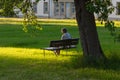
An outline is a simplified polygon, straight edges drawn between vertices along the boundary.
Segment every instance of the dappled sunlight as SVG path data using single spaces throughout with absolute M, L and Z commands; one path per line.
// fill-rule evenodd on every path
M 42 24 L 45 24 L 47 23 L 47 25 L 56 25 L 57 22 L 57 25 L 65 25 L 76 26 L 77 24 L 75 19 L 38 19 L 38 20 L 42 26 Z M 22 24 L 23 22 L 23 18 L 0 18 L 0 24 Z
M 71 23 L 72 24 L 68 23 L 62 23 L 60 22 L 56 24 L 54 21 L 54 23 L 52 22 L 49 23 L 47 22 L 47 25 L 64 25 L 73 26 L 77 26 L 77 24 Z M 46 24 L 45 22 L 43 23 L 39 23 L 42 24 Z
M 0 18 L 0 20 L 4 20 L 15 21 L 22 21 L 24 19 L 22 18 Z
M 0 56 L 14 57 L 17 58 L 30 58 L 34 57 L 32 58 L 36 57 L 37 59 L 37 56 L 33 56 L 34 52 L 35 53 L 41 53 L 41 50 L 34 49 L 20 48 L 6 47 L 0 47 Z M 40 54 L 38 54 L 38 55 L 39 55 Z
M 96 20 L 96 26 L 100 27 L 104 27 L 105 23 L 106 22 L 103 22 Z M 116 27 L 120 27 L 120 21 L 113 21 L 115 26 Z
M 115 24 L 116 27 L 120 27 L 120 21 L 115 21 L 114 20 Z
M 62 51 L 61 55 L 57 56 L 55 55 L 53 51 L 47 51 L 46 49 L 45 54 L 44 56 L 44 51 L 41 49 L 36 49 L 22 48 L 7 47 L 0 47 L 0 56 L 9 57 L 11 57 L 19 59 L 28 58 L 40 60 L 43 59 L 53 61 L 55 59 L 57 59 L 59 61 L 69 61 L 71 56 L 67 55 L 70 54 L 72 55 L 72 52 L 68 52 L 68 54 L 66 54 L 66 51 Z
M 0 18 L 0 24 L 22 24 L 23 20 L 22 18 Z
M 39 23 L 42 25 L 47 25 L 45 24 L 50 25 L 56 25 L 57 22 L 57 25 L 66 25 L 73 26 L 77 26 L 77 23 L 75 19 L 40 19 L 38 18 Z M 23 22 L 23 18 L 0 18 L 0 24 L 22 24 Z M 96 26 L 100 27 L 104 27 L 105 22 L 100 23 L 102 22 L 97 20 L 96 21 Z M 116 27 L 120 27 L 120 21 L 114 21 Z
M 74 19 L 38 19 L 38 21 L 43 22 L 41 21 L 45 22 L 49 22 L 47 23 L 52 22 L 57 22 L 66 23 L 70 23 L 68 24 L 72 23 L 76 23 L 76 20 Z
M 65 25 L 76 26 L 77 24 L 75 19 L 38 19 L 38 20 L 42 26 L 42 24 L 45 24 L 47 23 L 49 25 L 56 25 L 57 22 L 57 25 Z M 0 24 L 22 24 L 23 20 L 23 18 L 0 18 Z
M 117 72 L 111 69 L 112 68 L 108 69 L 101 68 L 99 69 L 91 66 L 86 63 L 83 63 L 85 64 L 80 63 L 82 59 L 80 58 L 78 58 L 77 53 L 76 55 L 75 51 L 68 51 L 66 55 L 66 51 L 61 51 L 61 55 L 57 57 L 50 51 L 46 51 L 46 55 L 44 57 L 43 50 L 41 49 L 35 49 L 23 48 L 5 47 L 0 47 L 0 70 L 1 70 L 0 74 L 0 79 L 2 80 L 1 78 L 4 78 L 5 80 L 9 79 L 13 80 L 48 80 L 55 80 L 58 78 L 61 80 L 80 80 L 78 79 L 85 80 L 89 80 L 87 79 L 96 80 L 98 79 L 103 80 L 110 80 L 114 78 L 116 80 L 118 79 L 119 80 L 119 71 Z M 78 68 L 74 68 L 75 64 L 79 66 L 79 65 L 82 66 Z M 73 59 L 77 58 L 75 61 L 71 60 L 71 58 Z M 116 69 L 119 70 L 119 69 L 120 68 Z M 75 55 L 77 56 L 72 56 Z M 86 64 L 86 67 L 85 65 Z M 82 67 L 83 66 L 85 67 Z M 3 75 L 5 76 L 2 76 Z M 103 76 L 104 75 L 106 76 Z

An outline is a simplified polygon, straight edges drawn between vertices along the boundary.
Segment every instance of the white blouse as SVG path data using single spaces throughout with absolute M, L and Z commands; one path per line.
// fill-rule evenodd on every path
M 72 38 L 70 34 L 69 33 L 65 33 L 61 36 L 61 40 L 67 39 L 71 39 Z

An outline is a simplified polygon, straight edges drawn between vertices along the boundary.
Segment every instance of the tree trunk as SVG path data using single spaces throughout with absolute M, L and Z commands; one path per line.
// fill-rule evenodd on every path
M 76 18 L 79 29 L 80 39 L 83 51 L 84 56 L 97 57 L 97 58 L 104 57 L 103 51 L 102 51 L 98 37 L 98 35 L 95 22 L 94 13 L 90 13 L 86 8 L 86 2 L 90 0 L 74 0 L 76 12 Z

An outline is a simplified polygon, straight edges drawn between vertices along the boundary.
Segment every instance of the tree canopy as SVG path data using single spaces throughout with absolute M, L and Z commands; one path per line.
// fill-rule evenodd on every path
M 87 5 L 87 9 L 91 12 L 93 12 L 97 14 L 98 16 L 98 20 L 105 21 L 108 19 L 109 14 L 111 14 L 114 10 L 114 8 L 111 2 L 111 0 L 90 0 L 86 3 Z
M 108 19 L 109 15 L 113 12 L 115 8 L 111 2 L 111 0 L 89 0 L 86 4 L 88 5 L 86 6 L 88 11 L 93 12 L 91 13 L 96 13 L 98 18 L 97 19 L 102 22 L 101 23 L 102 25 L 104 21 L 105 22 L 105 26 L 104 24 L 105 28 L 107 28 L 109 30 L 111 35 L 114 36 L 114 39 L 117 39 L 115 38 L 119 39 L 120 39 L 119 36 L 120 38 L 120 34 L 116 32 L 118 31 L 117 30 L 115 26 L 113 21 L 109 20 Z
M 31 1 L 32 0 L 0 0 L 0 16 L 5 17 L 16 17 L 17 15 L 16 11 L 14 10 L 20 10 L 23 14 L 24 21 L 23 22 L 23 30 L 26 32 L 28 32 L 29 28 L 33 30 L 31 31 L 40 30 L 43 28 L 39 25 L 41 24 L 38 24 L 37 17 L 36 17 L 34 12 L 33 9 L 33 5 Z M 35 0 L 36 4 L 39 0 Z

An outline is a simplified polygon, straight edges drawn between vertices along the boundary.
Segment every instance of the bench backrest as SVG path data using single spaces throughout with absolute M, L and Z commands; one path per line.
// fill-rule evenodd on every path
M 77 45 L 79 42 L 79 38 L 74 38 L 76 39 L 72 39 L 60 40 L 51 41 L 50 43 L 50 47 L 55 47 L 64 46 L 62 47 L 73 45 Z

